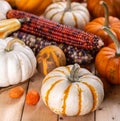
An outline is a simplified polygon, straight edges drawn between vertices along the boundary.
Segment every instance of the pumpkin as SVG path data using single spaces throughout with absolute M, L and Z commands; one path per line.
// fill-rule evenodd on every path
M 44 11 L 47 6 L 52 3 L 52 0 L 7 0 L 5 1 L 9 2 L 12 7 L 17 9 L 20 10 L 29 12 L 37 15 L 41 15 Z
M 84 30 L 88 32 L 92 33 L 99 36 L 103 39 L 104 43 L 105 47 L 106 46 L 111 43 L 113 42 L 109 36 L 102 28 L 104 26 L 109 27 L 118 38 L 120 41 L 120 30 L 119 32 L 120 28 L 120 20 L 118 18 L 110 16 L 108 16 L 109 12 L 107 5 L 105 2 L 101 1 L 101 5 L 103 5 L 105 13 L 105 17 L 101 17 L 94 19 L 85 26 Z
M 72 0 L 72 2 L 84 2 L 84 0 Z
M 34 73 L 36 69 L 36 59 L 31 49 L 23 43 L 23 41 L 17 39 L 11 38 L 13 37 L 9 37 L 5 39 L 0 39 L 0 71 L 0 87 L 5 87 L 11 85 L 17 84 L 21 82 L 25 81 L 31 77 Z
M 65 66 L 66 64 L 66 58 L 64 53 L 59 47 L 52 45 L 44 47 L 42 50 L 41 49 L 37 56 L 37 66 L 38 72 L 43 73 L 41 74 L 46 75 L 55 68 L 61 66 Z
M 0 20 L 6 19 L 6 13 L 10 10 L 12 9 L 8 2 L 4 1 L 5 0 L 0 0 Z
M 91 0 L 87 0 L 86 3 L 87 1 L 87 7 L 92 17 L 93 16 L 95 18 L 99 17 L 104 16 L 104 11 L 102 7 L 99 3 L 101 0 L 93 0 L 95 1 Z M 112 16 L 114 16 L 120 18 L 120 13 L 119 15 L 120 11 L 120 0 L 102 0 L 105 1 L 108 5 L 108 6 L 110 13 L 108 13 Z
M 78 64 L 73 64 L 75 65 L 71 65 L 59 67 L 50 72 L 48 75 L 46 75 L 42 83 L 41 92 L 41 96 L 45 105 L 51 109 L 51 111 L 52 111 L 57 114 L 67 116 L 73 116 L 84 115 L 93 111 L 97 109 L 102 102 L 104 97 L 104 93 L 103 84 L 100 79 L 96 76 L 94 75 L 86 69 L 85 68 L 81 68 Z
M 98 72 L 100 76 L 108 80 L 108 82 L 112 83 L 113 84 L 120 84 L 119 72 L 120 62 L 120 42 L 119 44 L 118 40 L 115 35 L 111 32 L 109 28 L 105 27 L 102 29 L 107 32 L 108 32 L 108 33 L 111 37 L 114 42 L 115 43 L 113 43 L 106 47 L 103 47 L 98 53 L 95 59 L 95 65 Z
M 83 2 L 85 0 L 72 0 L 72 2 Z M 65 1 L 67 0 L 53 0 L 53 2 L 56 2 Z
M 62 24 L 77 28 L 83 29 L 85 25 L 89 22 L 90 18 L 90 17 L 89 13 L 85 5 L 81 3 L 81 4 L 77 2 L 72 2 L 71 4 L 71 0 L 67 0 L 66 2 L 57 2 L 49 5 L 46 9 L 44 15 L 44 17 L 48 19 L 59 23 Z

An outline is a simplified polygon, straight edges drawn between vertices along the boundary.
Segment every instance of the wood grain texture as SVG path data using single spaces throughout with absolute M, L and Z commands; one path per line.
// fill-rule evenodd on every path
M 94 112 L 89 114 L 88 114 L 84 116 L 80 116 L 72 117 L 65 117 L 59 116 L 59 121 L 94 121 Z
M 57 118 L 58 116 L 49 110 L 44 104 L 40 96 L 40 99 L 38 103 L 36 104 L 38 105 L 32 106 L 31 106 L 25 103 L 25 105 L 23 113 L 22 121 L 57 121 Z M 30 80 L 28 91 L 33 89 L 39 92 L 40 95 L 41 83 L 43 79 L 43 77 L 38 73 L 36 73 L 33 77 L 32 79 L 31 77 L 31 82 Z
M 120 85 L 118 86 L 111 86 L 108 92 L 106 93 L 105 98 L 103 102 L 98 109 L 94 112 L 84 116 L 71 117 L 67 117 L 59 116 L 55 114 L 46 107 L 43 102 L 41 98 L 40 99 L 36 106 L 30 106 L 25 103 L 25 97 L 28 90 L 34 89 L 38 91 L 40 95 L 41 83 L 43 79 L 42 75 L 41 75 L 37 73 L 31 78 L 31 82 L 30 80 L 29 85 L 27 83 L 22 85 L 22 87 L 26 90 L 24 94 L 21 98 L 17 99 L 11 99 L 8 94 L 9 90 L 5 91 L 0 94 L 0 121 L 120 121 L 120 93 Z M 28 85 L 28 89 L 27 87 Z
M 106 96 L 103 102 L 96 112 L 96 121 L 120 121 L 120 85 L 118 86 L 112 86 L 110 91 L 109 92 Z
M 17 99 L 14 99 L 10 98 L 8 92 L 9 94 L 9 90 L 5 91 L 0 94 L 0 121 L 20 121 L 21 119 L 23 109 L 25 97 L 26 95 L 26 90 L 24 93 L 21 98 Z M 22 86 L 24 89 L 25 91 L 27 88 L 28 83 L 24 84 Z

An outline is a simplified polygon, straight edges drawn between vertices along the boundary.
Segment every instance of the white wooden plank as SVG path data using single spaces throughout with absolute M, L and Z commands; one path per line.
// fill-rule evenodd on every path
M 96 112 L 96 121 L 120 121 L 120 85 L 118 86 L 112 86 L 108 94 L 106 95 L 104 100 L 102 104 Z
M 19 99 L 14 99 L 10 98 L 8 92 L 10 91 L 8 90 L 3 92 L 0 94 L 0 121 L 20 121 L 22 112 L 23 111 L 24 101 L 26 93 L 26 91 L 24 93 Z M 26 90 L 28 84 L 28 83 L 24 84 L 21 86 L 25 89 L 23 90 Z
M 57 118 L 58 116 L 48 109 L 44 104 L 40 96 L 40 99 L 38 103 L 36 104 L 38 105 L 31 106 L 27 104 L 25 104 L 25 106 L 23 114 L 22 121 L 57 121 Z M 29 88 L 28 91 L 32 89 L 34 89 L 39 92 L 40 95 L 41 84 L 43 77 L 39 74 L 37 73 L 31 80 L 29 84 Z

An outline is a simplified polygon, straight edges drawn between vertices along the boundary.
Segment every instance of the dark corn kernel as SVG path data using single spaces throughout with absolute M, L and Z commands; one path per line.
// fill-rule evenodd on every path
M 103 42 L 102 41 L 99 37 L 94 35 L 95 34 L 89 33 L 88 33 L 79 29 L 71 28 L 73 27 L 63 25 L 56 22 L 51 21 L 46 19 L 42 17 L 37 16 L 26 12 L 15 10 L 10 10 L 7 14 L 7 18 L 23 18 L 28 17 L 30 18 L 30 22 L 26 22 L 22 24 L 21 29 L 23 31 L 34 35 L 40 37 L 46 38 L 48 40 L 52 40 L 56 42 L 65 44 L 76 47 L 81 49 L 88 50 L 93 50 L 93 49 L 97 51 L 98 50 L 103 46 Z
M 67 61 L 68 64 L 78 63 L 81 64 L 88 64 L 92 62 L 95 56 L 95 55 L 97 52 L 96 50 L 92 51 L 90 51 L 86 50 L 71 46 L 64 44 L 58 43 L 52 40 L 50 40 L 50 41 L 45 38 L 40 38 L 24 32 L 18 31 L 12 34 L 14 35 L 11 36 L 17 37 L 24 41 L 26 44 L 27 45 L 32 49 L 36 56 L 38 54 L 41 49 L 49 45 L 55 45 L 61 48 L 65 54 Z

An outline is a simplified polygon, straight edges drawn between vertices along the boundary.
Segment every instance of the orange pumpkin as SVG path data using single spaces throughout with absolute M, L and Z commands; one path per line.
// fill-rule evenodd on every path
M 87 7 L 89 11 L 94 18 L 102 16 L 104 16 L 104 11 L 102 7 L 102 5 L 101 7 L 99 3 L 101 0 L 87 0 Z M 110 13 L 111 16 L 119 17 L 120 19 L 120 13 L 119 15 L 120 11 L 120 0 L 102 0 L 104 1 L 108 4 L 108 6 Z
M 14 9 L 15 7 L 16 9 L 25 11 L 38 15 L 42 14 L 48 5 L 52 3 L 52 0 L 5 0 L 8 1 Z
M 85 0 L 72 0 L 72 2 L 83 2 Z
M 66 59 L 65 55 L 62 50 L 58 47 L 57 46 L 49 45 L 51 46 L 47 46 L 40 51 L 37 56 L 37 68 L 40 73 L 44 75 L 46 75 L 51 71 L 57 67 L 61 66 L 65 66 L 66 64 Z
M 101 37 L 103 39 L 104 43 L 105 46 L 111 43 L 112 43 L 112 41 L 108 34 L 103 30 L 102 29 L 103 26 L 105 26 L 109 27 L 114 34 L 115 34 L 119 41 L 120 39 L 120 21 L 119 19 L 115 17 L 109 16 L 107 15 L 109 14 L 107 4 L 104 2 L 100 3 L 102 4 L 105 10 L 105 17 L 100 17 L 95 19 L 88 23 L 85 27 L 85 31 L 90 32 Z
M 110 82 L 113 84 L 120 84 L 120 70 L 119 72 L 120 68 L 120 44 L 117 39 L 111 31 L 110 33 L 110 29 L 105 27 L 103 29 L 107 32 L 109 33 L 112 38 L 112 41 L 113 39 L 115 43 L 113 43 L 106 47 L 103 47 L 98 53 L 95 60 L 95 65 L 97 70 L 101 77 L 105 78 Z
M 70 0 L 73 2 L 83 2 L 85 0 Z M 67 0 L 53 0 L 53 2 L 56 2 L 65 1 Z

